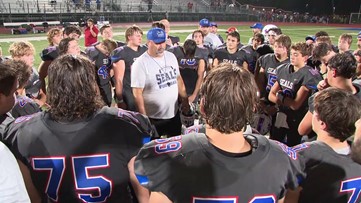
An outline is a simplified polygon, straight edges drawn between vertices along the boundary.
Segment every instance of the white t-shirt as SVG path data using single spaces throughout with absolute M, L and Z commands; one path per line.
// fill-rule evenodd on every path
M 212 33 L 209 32 L 204 38 L 204 45 L 206 45 L 212 48 L 212 49 L 216 49 L 218 47 L 223 44 L 219 38 L 216 34 Z M 191 34 L 189 35 L 188 35 L 186 39 L 192 39 L 192 34 Z
M 158 58 L 153 58 L 146 52 L 143 54 L 133 63 L 131 73 L 131 87 L 143 88 L 144 105 L 148 117 L 158 119 L 169 119 L 174 117 L 178 110 L 178 89 L 177 78 L 180 74 L 177 60 L 173 53 L 165 51 L 163 56 Z
M 17 162 L 14 156 L 8 148 L 1 142 L 0 143 L 0 198 L 0 202 L 13 203 L 26 203 L 30 202 L 29 196 L 25 187 L 24 181 Z

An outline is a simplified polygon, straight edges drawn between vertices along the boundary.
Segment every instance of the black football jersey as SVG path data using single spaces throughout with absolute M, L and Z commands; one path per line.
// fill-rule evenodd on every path
M 178 62 L 180 73 L 184 82 L 186 89 L 187 95 L 189 95 L 193 94 L 196 84 L 198 77 L 198 70 L 200 58 L 197 57 L 189 58 L 186 57 L 182 47 L 178 46 L 168 50 L 171 52 L 176 56 Z
M 304 189 L 300 192 L 299 203 L 305 203 L 315 202 L 324 203 L 357 203 L 361 202 L 361 198 L 360 194 L 361 190 L 361 166 L 353 161 L 349 155 L 345 155 L 339 154 L 326 144 L 320 141 L 313 141 L 315 142 L 304 143 L 292 148 L 292 152 L 294 153 L 293 161 L 299 162 L 300 170 L 305 172 L 305 176 L 299 176 L 300 186 Z
M 110 69 L 112 68 L 111 57 L 104 54 L 99 50 L 98 50 L 96 46 L 93 46 L 86 49 L 85 52 L 87 56 L 91 61 L 95 63 L 95 69 L 97 81 L 98 85 L 100 89 L 101 95 L 105 103 L 109 106 L 111 105 L 112 99 L 112 95 L 110 79 L 111 79 L 110 74 Z
M 149 140 L 149 135 L 154 134 L 148 119 L 140 114 L 115 108 L 104 107 L 89 118 L 70 123 L 57 122 L 51 119 L 49 113 L 45 112 L 17 118 L 5 133 L 5 141 L 10 144 L 15 156 L 19 159 L 28 167 L 34 184 L 43 199 L 48 202 L 118 202 L 131 203 L 127 187 L 129 180 L 129 171 L 127 165 L 131 158 L 135 156 L 142 145 Z
M 23 116 L 30 115 L 36 113 L 40 111 L 40 106 L 35 102 L 31 99 L 26 96 L 18 96 L 20 95 L 16 96 L 16 101 L 14 106 L 11 111 L 12 116 L 15 118 L 17 118 Z
M 3 135 L 6 127 L 12 122 L 13 122 L 14 119 L 10 112 L 7 113 L 2 115 L 0 115 L 0 134 L 1 138 L 0 136 L 1 141 L 3 141 Z
M 202 59 L 204 59 L 207 65 L 209 63 L 208 59 L 211 58 L 213 59 L 215 57 L 209 57 L 211 56 L 210 49 L 202 47 L 197 46 L 195 54 L 195 57 Z
M 41 81 L 39 79 L 39 74 L 37 70 L 33 67 L 32 70 L 32 72 L 28 81 L 24 88 L 27 96 L 31 98 L 38 98 L 40 92 L 41 86 Z
M 242 50 L 246 53 L 246 57 L 248 65 L 248 68 L 250 72 L 254 73 L 257 59 L 258 59 L 258 53 L 254 50 L 252 45 L 247 45 L 245 46 L 244 46 L 240 49 Z
M 303 86 L 310 90 L 310 96 L 313 92 L 317 90 L 317 85 L 322 79 L 321 75 L 319 74 L 318 70 L 312 68 L 307 65 L 295 72 L 293 66 L 290 64 L 283 64 L 277 68 L 277 81 L 280 86 L 282 91 L 285 96 L 295 100 L 298 90 Z M 294 111 L 287 107 L 283 106 L 279 107 L 282 112 L 292 111 L 294 116 L 299 113 L 299 116 L 303 117 L 306 112 L 307 112 L 308 108 L 308 104 L 307 99 L 303 104 L 298 110 Z M 286 114 L 289 115 L 291 114 Z
M 266 77 L 267 81 L 266 92 L 269 93 L 272 87 L 277 80 L 277 70 L 276 72 L 277 67 L 281 65 L 282 64 L 288 63 L 290 62 L 289 59 L 282 61 L 283 62 L 278 61 L 274 54 L 266 54 L 268 55 L 261 56 L 258 60 L 258 64 L 262 69 L 263 67 Z
M 115 63 L 119 61 L 120 60 L 124 60 L 125 64 L 125 70 L 123 82 L 123 86 L 130 87 L 131 83 L 130 75 L 131 71 L 131 67 L 135 60 L 146 51 L 147 51 L 147 47 L 143 45 L 138 47 L 138 49 L 139 50 L 135 51 L 127 46 L 126 44 L 125 46 L 121 47 L 119 47 L 112 52 L 112 56 L 111 57 L 112 63 Z
M 42 52 L 40 54 L 42 60 L 45 61 L 52 61 L 56 59 L 59 55 L 59 51 L 58 46 L 50 46 L 42 50 Z
M 246 138 L 253 148 L 247 155 L 241 156 L 235 156 L 219 149 L 212 145 L 204 134 L 191 133 L 191 134 L 164 139 L 155 140 L 150 143 L 144 145 L 138 154 L 135 163 L 135 172 L 141 184 L 152 191 L 159 191 L 166 195 L 171 201 L 176 203 L 195 202 L 228 202 L 232 203 L 241 202 L 270 202 L 275 203 L 279 199 L 283 198 L 286 191 L 286 187 L 293 188 L 297 186 L 296 175 L 293 173 L 294 167 L 286 153 L 273 141 L 259 135 L 247 135 Z
M 263 44 L 259 46 L 258 46 L 256 50 L 256 51 L 259 55 L 260 56 L 266 55 L 267 54 L 274 53 L 274 51 L 272 47 L 268 44 Z
M 108 56 L 104 54 L 94 46 L 86 49 L 86 52 L 85 52 L 87 56 L 91 61 L 95 63 L 97 76 L 98 80 L 98 83 L 100 86 L 109 85 L 110 79 L 110 74 L 109 74 L 111 67 L 111 61 L 110 56 Z
M 224 62 L 229 63 L 236 64 L 242 67 L 243 66 L 243 62 L 247 62 L 246 54 L 243 50 L 239 50 L 232 54 L 230 54 L 227 50 L 227 48 L 220 48 L 215 51 L 215 58 L 219 60 L 217 61 L 220 63 Z

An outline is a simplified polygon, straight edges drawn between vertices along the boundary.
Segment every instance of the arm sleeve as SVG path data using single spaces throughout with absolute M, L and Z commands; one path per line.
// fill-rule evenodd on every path
M 303 81 L 302 85 L 307 87 L 309 89 L 315 91 L 317 90 L 317 84 L 322 80 L 322 76 L 320 75 L 318 70 L 314 69 L 313 69 L 309 67 L 307 72 L 306 73 L 305 79 Z

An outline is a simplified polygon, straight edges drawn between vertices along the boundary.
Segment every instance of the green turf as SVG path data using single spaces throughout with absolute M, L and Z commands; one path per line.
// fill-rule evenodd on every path
M 358 31 L 347 30 L 343 30 L 335 27 L 307 26 L 281 26 L 283 33 L 290 36 L 293 42 L 298 42 L 303 41 L 307 35 L 312 35 L 318 31 L 323 30 L 327 31 L 331 37 L 333 43 L 337 46 L 338 37 L 343 33 L 349 33 L 353 35 L 354 39 L 352 44 L 351 49 L 356 49 L 356 43 L 355 41 Z M 42 40 L 38 41 L 31 41 L 35 48 L 37 53 L 35 57 L 35 62 L 34 64 L 37 68 L 41 61 L 39 54 L 43 48 L 47 47 L 48 43 L 46 40 Z M 251 29 L 247 26 L 237 26 L 238 31 L 240 32 L 241 40 L 243 44 L 247 43 L 252 34 Z M 28 37 L 41 36 L 45 36 L 44 32 L 39 34 L 17 35 L 0 35 L 0 39 L 4 39 L 18 37 L 22 37 L 25 41 Z M 0 44 L 3 50 L 3 55 L 8 57 L 8 49 L 11 42 L 1 42 Z M 177 27 L 172 27 L 172 30 L 190 30 L 197 28 L 193 26 L 179 26 Z M 182 43 L 188 35 L 189 32 L 184 33 L 177 33 L 171 34 L 175 36 L 179 36 Z M 219 26 L 219 32 L 224 39 L 225 37 L 225 30 L 230 26 Z M 116 35 L 114 39 L 124 41 L 124 36 Z M 123 32 L 126 30 L 123 28 L 115 28 L 114 32 Z M 84 44 L 84 40 L 82 37 L 79 42 L 80 46 Z M 150 28 L 148 27 L 142 29 L 147 30 Z M 145 43 L 145 36 L 143 36 L 144 41 Z

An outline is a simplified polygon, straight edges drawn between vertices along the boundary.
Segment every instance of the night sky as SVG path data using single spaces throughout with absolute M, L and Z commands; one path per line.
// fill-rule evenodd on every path
M 312 14 L 321 15 L 329 15 L 333 13 L 333 7 L 335 7 L 335 14 L 342 15 L 347 15 L 351 13 L 351 12 L 358 13 L 361 4 L 361 0 L 238 0 L 239 3 L 244 4 L 248 4 L 262 6 L 267 6 L 280 8 L 285 10 L 289 10 L 301 12 L 308 12 Z

